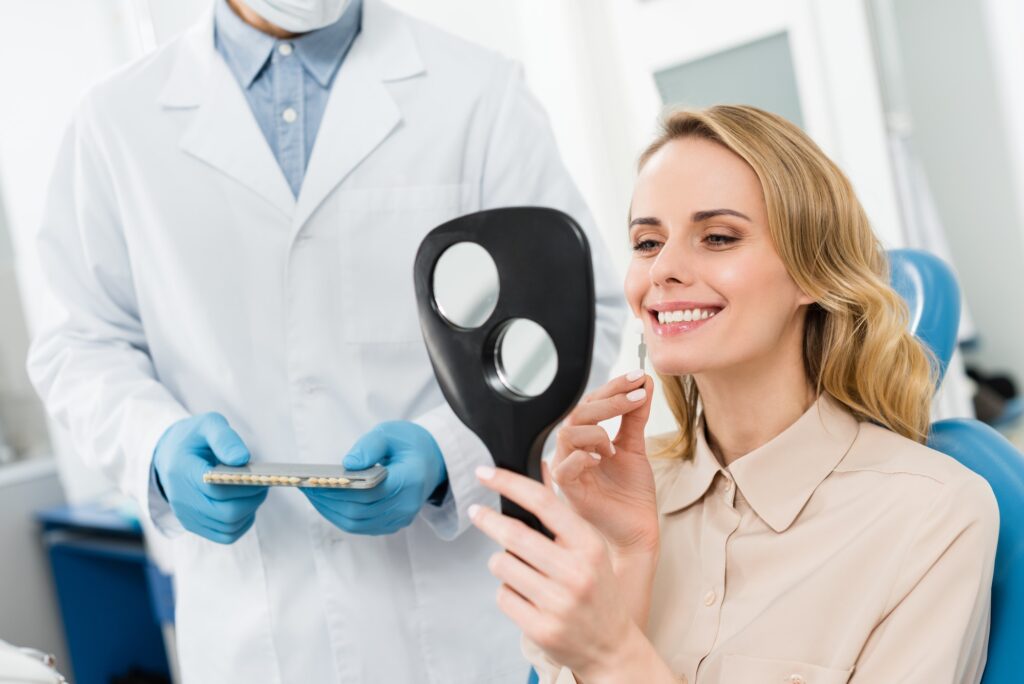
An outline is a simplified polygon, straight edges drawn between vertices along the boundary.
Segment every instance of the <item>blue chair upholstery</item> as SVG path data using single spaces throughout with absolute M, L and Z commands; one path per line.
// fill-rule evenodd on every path
M 982 684 L 1012 684 L 1024 680 L 1024 455 L 999 433 L 980 421 L 967 419 L 949 419 L 932 424 L 928 442 L 929 446 L 951 456 L 986 479 L 994 491 L 1000 511 L 1000 529 L 993 581 L 991 629 L 987 664 Z M 960 295 L 955 276 L 950 268 L 935 256 L 920 251 L 903 249 L 889 252 L 893 286 L 907 302 L 911 313 L 911 327 L 917 337 L 933 351 L 940 368 L 944 374 L 955 347 L 960 313 Z

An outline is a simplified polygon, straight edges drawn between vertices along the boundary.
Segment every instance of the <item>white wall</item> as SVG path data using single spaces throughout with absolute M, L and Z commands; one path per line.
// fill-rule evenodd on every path
M 1024 379 L 1024 301 L 1018 296 L 1024 289 L 1024 181 L 1020 172 L 1024 151 L 1020 43 L 1024 30 L 1020 9 L 994 1 L 986 14 L 986 3 L 975 0 L 948 0 L 939 4 L 925 0 L 892 0 L 906 99 L 911 116 L 915 146 L 930 183 L 981 344 L 973 358 L 989 370 L 1011 370 L 1019 380 Z
M 43 2 L 0 4 L 0 75 L 0 92 L 21 95 L 15 106 L 0 107 L 0 192 L 13 248 L 24 318 L 15 310 L 17 304 L 0 296 L 0 313 L 9 324 L 0 338 L 0 349 L 9 344 L 6 367 L 20 369 L 16 372 L 23 381 L 24 348 L 16 331 L 27 318 L 27 331 L 36 330 L 52 313 L 32 242 L 41 219 L 46 189 L 60 140 L 74 107 L 88 87 L 120 65 L 141 54 L 142 47 L 137 22 L 139 9 L 134 0 L 50 0 Z M 65 437 L 56 429 L 50 431 L 70 500 L 83 500 L 110 488 L 106 480 L 81 465 L 63 445 Z M 37 409 L 33 393 L 24 383 L 20 394 Z

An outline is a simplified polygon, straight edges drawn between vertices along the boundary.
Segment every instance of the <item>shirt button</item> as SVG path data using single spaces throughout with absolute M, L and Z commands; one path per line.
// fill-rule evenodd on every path
M 799 674 L 792 674 L 789 678 L 790 684 L 805 684 L 806 682 L 805 678 Z
M 704 596 L 704 604 L 710 607 L 715 603 L 716 599 L 716 595 L 713 590 L 709 590 Z
M 297 112 L 292 108 L 290 107 L 285 109 L 282 113 L 282 119 L 287 123 L 294 123 L 297 119 Z
M 733 488 L 733 482 L 730 480 L 725 481 L 724 490 L 727 493 L 731 492 Z
M 283 43 L 278 46 L 278 51 L 281 55 L 286 57 L 291 55 L 293 52 L 293 46 L 289 43 Z

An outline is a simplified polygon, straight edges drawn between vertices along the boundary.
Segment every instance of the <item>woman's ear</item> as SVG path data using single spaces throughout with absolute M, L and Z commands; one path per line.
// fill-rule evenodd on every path
M 816 299 L 801 290 L 798 297 L 797 301 L 798 305 L 804 305 L 808 306 L 817 303 Z

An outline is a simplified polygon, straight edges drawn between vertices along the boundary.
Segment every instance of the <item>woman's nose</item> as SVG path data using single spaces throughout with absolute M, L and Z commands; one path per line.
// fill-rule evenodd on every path
M 692 284 L 694 279 L 690 257 L 686 253 L 685 246 L 668 241 L 663 246 L 651 266 L 649 275 L 652 285 L 659 286 L 671 284 Z

